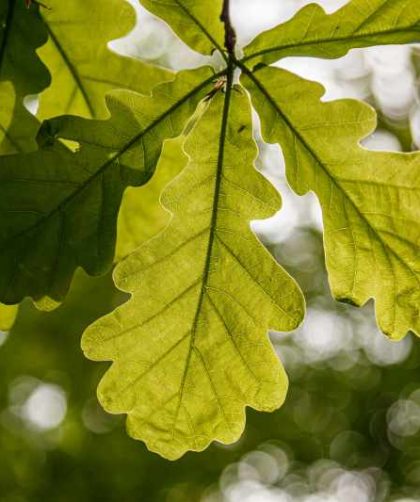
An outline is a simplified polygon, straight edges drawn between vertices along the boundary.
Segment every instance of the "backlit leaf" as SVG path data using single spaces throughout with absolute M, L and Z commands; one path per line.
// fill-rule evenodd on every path
M 44 66 L 36 55 L 36 49 L 44 43 L 47 35 L 39 16 L 37 7 L 26 9 L 24 1 L 12 0 L 0 0 L 0 80 L 13 82 L 17 93 L 21 96 L 38 92 L 50 82 Z
M 375 298 L 378 322 L 383 332 L 396 339 L 401 338 L 410 330 L 420 333 L 420 152 L 408 154 L 369 151 L 360 146 L 360 141 L 372 132 L 376 125 L 376 114 L 369 106 L 353 100 L 343 100 L 325 103 L 320 101 L 325 90 L 318 84 L 306 81 L 284 70 L 266 67 L 253 74 L 249 72 L 243 77 L 243 82 L 252 94 L 253 102 L 262 120 L 264 140 L 281 144 L 286 160 L 288 181 L 299 195 L 313 190 L 321 201 L 325 227 L 324 236 L 329 277 L 334 297 L 362 306 L 369 298 Z
M 327 15 L 320 5 L 310 4 L 297 13 L 291 20 L 259 35 L 244 50 L 246 60 L 250 60 L 254 66 L 260 63 L 270 64 L 282 58 L 292 56 L 308 56 L 326 58 L 335 58 L 343 56 L 351 49 L 357 47 L 368 47 L 374 45 L 413 43 L 420 41 L 420 10 L 418 0 L 353 0 L 333 14 Z
M 107 45 L 109 41 L 123 36 L 133 28 L 135 23 L 135 14 L 133 8 L 124 0 L 108 0 L 104 1 L 90 0 L 49 0 L 49 9 L 40 9 L 49 34 L 48 43 L 38 52 L 52 74 L 52 85 L 41 94 L 39 116 L 42 120 L 60 114 L 71 114 L 103 119 L 107 114 L 104 95 L 112 89 L 122 88 L 142 93 L 149 93 L 153 87 L 165 80 L 173 78 L 171 72 L 148 64 L 136 59 L 119 55 L 108 49 Z
M 22 152 L 28 152 L 36 150 L 37 146 L 35 137 L 39 127 L 39 123 L 35 117 L 26 109 L 23 103 L 23 96 L 17 94 L 14 86 L 11 81 L 2 81 L 0 85 L 0 155 L 3 155 Z
M 112 360 L 114 364 L 101 382 L 98 392 L 101 403 L 111 413 L 126 413 L 129 433 L 147 444 L 148 448 L 170 459 L 176 459 L 189 450 L 201 451 L 213 440 L 230 443 L 238 439 L 244 428 L 246 406 L 267 411 L 277 409 L 283 402 L 287 387 L 287 379 L 267 336 L 268 329 L 291 330 L 301 322 L 304 307 L 302 294 L 294 282 L 259 242 L 250 229 L 250 219 L 270 217 L 279 207 L 280 200 L 276 190 L 253 168 L 257 150 L 252 137 L 251 111 L 248 98 L 239 87 L 223 96 L 220 92 L 209 104 L 208 109 L 187 139 L 185 150 L 190 159 L 187 168 L 163 191 L 162 202 L 172 215 L 171 223 L 161 234 L 144 244 L 117 267 L 114 280 L 119 288 L 132 294 L 131 299 L 113 313 L 94 323 L 84 334 L 82 345 L 87 356 L 95 360 Z
M 154 175 L 144 186 L 128 188 L 124 193 L 118 218 L 116 261 L 119 261 L 130 254 L 141 244 L 155 235 L 165 227 L 169 220 L 169 213 L 162 208 L 160 201 L 160 195 L 163 189 L 187 164 L 188 159 L 183 151 L 184 138 L 180 137 L 175 140 L 166 141 Z
M 23 106 L 23 100 L 25 96 L 38 93 L 49 84 L 49 74 L 35 52 L 46 41 L 47 33 L 38 13 L 38 7 L 34 6 L 30 9 L 26 9 L 24 1 L 14 0 L 0 0 L 0 154 L 34 150 L 36 146 L 34 139 L 38 127 L 38 123 Z
M 178 36 L 193 49 L 204 54 L 210 55 L 215 49 L 223 50 L 224 40 L 224 28 L 220 18 L 223 4 L 223 0 L 213 0 L 210 2 L 206 0 L 166 0 L 163 2 L 160 0 L 139 0 L 142 5 L 152 13 L 166 21 Z
M 61 300 L 67 289 L 75 268 L 80 265 L 91 275 L 104 273 L 111 265 L 114 251 L 116 222 L 122 193 L 126 186 L 144 184 L 153 174 L 165 139 L 179 135 L 188 119 L 194 112 L 198 102 L 205 96 L 213 77 L 209 68 L 179 73 L 176 81 L 156 87 L 153 96 L 144 96 L 128 91 L 115 91 L 106 98 L 112 118 L 103 122 L 73 117 L 64 117 L 44 124 L 40 138 L 43 146 L 39 151 L 24 155 L 0 156 L 0 300 L 8 304 L 18 302 L 27 295 L 39 301 L 46 295 L 57 301 Z M 80 149 L 74 153 L 62 145 L 56 138 L 78 141 Z
M 18 309 L 17 305 L 8 306 L 6 305 L 0 304 L 0 331 L 9 331 L 12 327 L 15 321 L 17 315 Z

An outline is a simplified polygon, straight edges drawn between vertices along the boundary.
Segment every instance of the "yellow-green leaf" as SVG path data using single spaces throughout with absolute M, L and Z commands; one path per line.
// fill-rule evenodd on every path
M 259 35 L 244 49 L 245 59 L 250 61 L 254 66 L 260 63 L 270 64 L 282 58 L 292 56 L 309 56 L 325 58 L 335 58 L 344 56 L 351 48 L 390 44 L 417 43 L 420 39 L 420 10 L 418 0 L 352 0 L 343 7 L 331 15 L 327 15 L 323 9 L 318 4 L 310 4 L 298 12 L 296 16 L 289 21 Z
M 46 42 L 47 34 L 38 13 L 38 6 L 27 9 L 23 0 L 0 0 L 0 154 L 5 154 L 33 150 L 37 147 L 34 139 L 39 124 L 23 106 L 23 100 L 25 96 L 38 93 L 49 84 L 49 75 L 36 53 L 36 49 Z
M 6 305 L 0 304 L 0 331 L 9 331 L 12 327 L 15 321 L 17 315 L 18 309 L 17 305 L 8 306 Z
M 238 439 L 244 428 L 246 406 L 268 411 L 278 408 L 283 402 L 287 388 L 286 376 L 269 341 L 267 329 L 288 330 L 295 328 L 302 319 L 304 307 L 302 294 L 295 283 L 259 242 L 250 229 L 250 219 L 270 217 L 280 206 L 279 194 L 254 168 L 257 149 L 253 140 L 249 99 L 239 87 L 223 96 L 220 92 L 208 105 L 208 109 L 193 129 L 184 147 L 190 161 L 187 166 L 163 192 L 162 202 L 172 216 L 169 226 L 158 236 L 144 244 L 117 267 L 114 280 L 119 288 L 132 294 L 131 299 L 111 314 L 97 321 L 84 334 L 82 345 L 87 357 L 96 360 L 110 360 L 114 362 L 99 386 L 98 395 L 103 406 L 111 413 L 127 413 L 129 434 L 144 441 L 150 449 L 170 459 L 176 459 L 188 450 L 201 451 L 213 440 L 231 444 Z
M 133 28 L 135 23 L 135 14 L 133 8 L 124 0 L 73 0 L 69 1 L 57 0 L 48 0 L 49 9 L 40 9 L 49 34 L 48 43 L 38 52 L 52 74 L 52 85 L 40 95 L 39 119 L 49 118 L 61 114 L 71 114 L 103 119 L 107 113 L 104 96 L 112 89 L 122 88 L 148 94 L 154 86 L 164 81 L 173 78 L 171 72 L 152 66 L 137 59 L 121 56 L 106 47 L 109 41 L 123 36 Z
M 35 117 L 24 107 L 22 95 L 17 94 L 15 87 L 11 81 L 0 82 L 0 155 L 5 155 L 14 153 L 25 152 L 36 150 L 37 146 L 35 138 L 39 127 L 39 123 Z
M 116 220 L 123 191 L 129 185 L 139 186 L 147 182 L 154 172 L 165 139 L 180 135 L 198 103 L 211 87 L 213 76 L 211 69 L 203 68 L 198 70 L 181 72 L 174 81 L 157 86 L 152 96 L 144 96 L 128 91 L 115 91 L 108 95 L 107 102 L 112 117 L 108 120 L 90 120 L 77 117 L 63 117 L 44 123 L 39 139 L 43 146 L 39 151 L 24 155 L 0 156 L 0 301 L 9 304 L 20 302 L 27 295 L 39 301 L 46 296 L 59 302 L 66 292 L 75 268 L 80 265 L 91 275 L 103 274 L 111 265 L 114 253 Z M 80 147 L 75 153 L 64 147 L 58 139 L 77 141 Z
M 188 159 L 183 149 L 185 137 L 206 109 L 206 100 L 202 100 L 196 111 L 189 121 L 180 137 L 165 142 L 155 173 L 151 179 L 142 187 L 131 187 L 126 190 L 123 197 L 118 218 L 116 253 L 115 258 L 117 262 L 126 257 L 144 242 L 155 235 L 166 226 L 169 220 L 169 213 L 161 206 L 160 199 L 163 188 L 187 165 Z
M 209 55 L 216 49 L 222 51 L 224 44 L 224 26 L 220 19 L 223 5 L 223 0 L 211 0 L 210 2 L 206 0 L 166 0 L 163 2 L 160 0 L 139 0 L 142 5 L 152 13 L 166 21 L 178 36 L 193 49 L 201 53 Z
M 44 66 L 36 55 L 36 49 L 46 41 L 46 32 L 40 19 L 37 5 L 30 9 L 25 8 L 25 2 L 17 0 L 0 0 L 0 81 L 12 81 L 18 94 L 22 96 L 39 91 L 48 84 L 49 80 Z
M 154 236 L 166 226 L 169 220 L 169 213 L 162 208 L 160 201 L 160 195 L 163 189 L 187 164 L 188 159 L 183 151 L 184 137 L 165 142 L 155 173 L 149 182 L 140 187 L 130 187 L 124 193 L 118 218 L 116 254 L 116 261 L 119 261 L 131 253 L 144 242 Z
M 264 140 L 281 144 L 285 156 L 288 180 L 298 195 L 314 191 L 321 202 L 325 227 L 324 236 L 329 277 L 334 297 L 362 306 L 370 298 L 375 298 L 378 322 L 382 330 L 392 338 L 399 339 L 409 330 L 420 333 L 420 152 L 410 154 L 368 151 L 360 145 L 360 141 L 372 132 L 376 125 L 376 114 L 368 105 L 352 100 L 343 100 L 324 103 L 320 101 L 325 90 L 318 84 L 306 81 L 288 72 L 278 69 L 266 67 L 255 73 L 247 72 L 242 79 L 252 96 L 253 102 L 261 118 Z

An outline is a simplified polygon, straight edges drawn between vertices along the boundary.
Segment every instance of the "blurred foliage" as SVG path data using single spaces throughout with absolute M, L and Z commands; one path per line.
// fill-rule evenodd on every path
M 387 424 L 387 411 L 394 402 L 420 388 L 420 345 L 414 344 L 406 360 L 397 366 L 375 366 L 363 355 L 348 369 L 337 371 L 327 362 L 291 364 L 285 359 L 291 381 L 288 399 L 280 411 L 267 415 L 249 411 L 246 433 L 242 440 L 232 447 L 212 446 L 204 453 L 187 455 L 174 464 L 147 451 L 144 445 L 127 437 L 122 420 L 103 413 L 94 397 L 97 383 L 106 366 L 89 363 L 80 352 L 79 340 L 83 329 L 96 318 L 124 301 L 124 296 L 113 288 L 110 277 L 93 279 L 79 273 L 65 304 L 52 313 L 39 312 L 29 302 L 25 302 L 9 337 L 0 349 L 0 501 L 128 501 L 149 500 L 177 502 L 199 500 L 208 487 L 216 482 L 225 468 L 266 441 L 276 441 L 291 459 L 290 470 L 299 472 L 321 458 L 331 458 L 350 470 L 376 466 L 387 472 L 393 491 L 420 496 L 420 473 L 412 468 L 419 455 L 420 433 L 405 437 L 391 436 Z M 296 237 L 283 243 L 281 250 L 290 257 L 294 250 L 298 260 L 287 267 L 298 279 L 311 303 L 322 300 L 328 309 L 336 309 L 343 316 L 351 316 L 358 311 L 351 306 L 335 306 L 326 289 L 321 235 L 310 228 L 301 228 Z M 21 409 L 36 381 L 54 384 L 64 389 L 67 401 L 67 414 L 59 427 L 44 430 L 35 426 Z M 274 336 L 280 354 L 287 349 L 288 343 Z M 282 260 L 278 247 L 271 249 Z

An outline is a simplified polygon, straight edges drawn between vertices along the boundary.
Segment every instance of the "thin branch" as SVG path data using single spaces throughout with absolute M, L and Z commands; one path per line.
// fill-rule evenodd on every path
M 222 13 L 220 20 L 224 23 L 225 27 L 225 47 L 230 56 L 234 56 L 234 54 L 236 43 L 236 33 L 232 25 L 230 17 L 230 0 L 224 0 Z

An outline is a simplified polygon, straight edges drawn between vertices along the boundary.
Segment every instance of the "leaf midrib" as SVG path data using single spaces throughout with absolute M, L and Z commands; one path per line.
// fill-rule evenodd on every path
M 43 18 L 49 35 L 53 43 L 69 71 L 76 85 L 79 90 L 86 105 L 92 118 L 96 116 L 95 109 L 85 88 L 79 73 L 69 57 L 66 51 L 62 45 L 48 22 Z
M 295 135 L 304 147 L 322 169 L 327 176 L 336 187 L 345 197 L 350 203 L 353 208 L 373 234 L 376 235 L 382 247 L 389 250 L 396 259 L 407 268 L 419 285 L 420 281 L 412 267 L 402 259 L 398 254 L 382 237 L 372 225 L 353 200 L 349 195 L 342 187 L 338 180 L 332 175 L 318 156 L 286 115 L 282 111 L 265 87 L 251 71 L 244 65 L 240 64 L 242 69 L 255 84 L 271 105 L 276 111 L 289 128 Z
M 180 408 L 182 403 L 183 395 L 192 355 L 195 349 L 195 341 L 199 319 L 206 294 L 213 253 L 213 247 L 216 235 L 219 201 L 223 174 L 225 151 L 226 140 L 230 107 L 233 79 L 234 66 L 233 62 L 229 60 L 227 71 L 227 79 L 226 88 L 219 141 L 218 155 L 213 196 L 212 213 L 209 228 L 209 236 L 204 266 L 202 275 L 201 286 L 191 330 L 189 347 L 180 386 L 178 402 L 174 417 L 172 429 L 174 429 L 178 419 Z
M 412 28 L 410 25 L 409 29 L 405 28 L 395 29 L 368 33 L 364 33 L 356 35 L 348 35 L 343 37 L 331 38 L 324 38 L 315 40 L 313 39 L 300 43 L 294 43 L 277 46 L 259 51 L 244 57 L 241 61 L 243 63 L 269 53 L 278 51 L 282 51 L 314 45 L 333 44 L 340 42 L 350 42 L 368 37 L 374 37 L 384 35 L 391 35 L 401 33 L 407 33 Z M 418 25 L 416 23 L 413 28 Z M 349 50 L 348 48 L 345 53 Z M 420 32 L 420 27 L 418 31 Z

